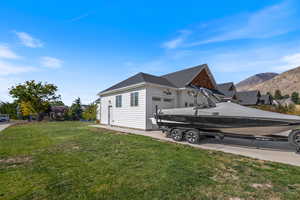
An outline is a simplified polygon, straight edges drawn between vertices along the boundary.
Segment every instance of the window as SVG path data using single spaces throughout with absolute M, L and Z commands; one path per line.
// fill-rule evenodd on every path
M 185 107 L 188 107 L 188 103 L 186 101 L 185 103 Z
M 136 92 L 133 92 L 135 93 L 131 93 L 130 96 L 130 105 L 133 106 L 138 106 L 138 100 L 139 102 L 138 96 L 139 98 L 138 94 L 140 93 Z
M 118 95 L 117 97 L 116 95 L 116 107 L 122 107 L 122 95 Z
M 166 99 L 163 99 L 164 102 L 172 102 L 172 99 L 164 98 Z
M 152 97 L 152 100 L 155 101 L 161 101 L 161 98 L 157 97 Z

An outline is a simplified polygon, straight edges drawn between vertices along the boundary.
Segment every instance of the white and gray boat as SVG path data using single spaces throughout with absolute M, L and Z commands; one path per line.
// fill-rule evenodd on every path
M 235 137 L 251 138 L 265 140 L 278 140 L 283 141 L 287 140 L 292 144 L 296 146 L 299 151 L 300 145 L 300 120 L 300 116 L 290 115 L 271 112 L 243 106 L 236 103 L 228 102 L 222 102 L 215 96 L 211 92 L 204 89 L 199 89 L 200 93 L 208 100 L 203 104 L 196 107 L 165 109 L 158 109 L 153 119 L 153 123 L 157 124 L 159 128 L 167 133 L 176 140 L 181 140 L 185 138 L 189 143 L 197 143 L 202 136 L 209 135 L 217 136 L 221 138 L 228 136 Z

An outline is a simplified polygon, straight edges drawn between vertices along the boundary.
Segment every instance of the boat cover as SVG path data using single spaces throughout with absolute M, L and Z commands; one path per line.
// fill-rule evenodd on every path
M 223 103 L 218 103 L 217 102 L 216 107 L 206 108 L 201 108 L 193 107 L 183 108 L 163 109 L 161 110 L 161 114 L 173 115 L 193 115 L 197 114 L 198 116 L 205 115 L 227 116 L 232 117 L 253 117 L 264 118 L 283 119 L 300 121 L 300 116 L 284 114 L 277 113 L 273 112 L 265 111 L 253 108 L 242 106 L 238 104 L 230 102 L 221 102 Z

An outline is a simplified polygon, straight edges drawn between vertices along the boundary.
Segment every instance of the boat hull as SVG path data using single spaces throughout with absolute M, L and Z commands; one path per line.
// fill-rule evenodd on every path
M 260 118 L 251 117 L 253 118 L 238 117 L 218 116 L 195 116 L 173 115 L 157 115 L 157 124 L 160 128 L 161 126 L 170 127 L 177 127 L 194 128 L 206 131 L 227 133 L 230 134 L 240 134 L 244 135 L 265 136 L 281 134 L 281 136 L 284 131 L 288 136 L 289 131 L 295 129 L 300 128 L 300 121 L 280 119 Z

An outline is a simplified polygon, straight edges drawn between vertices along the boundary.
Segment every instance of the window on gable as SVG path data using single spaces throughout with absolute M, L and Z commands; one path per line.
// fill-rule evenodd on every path
M 122 107 L 122 95 L 117 95 L 116 98 L 116 107 Z
M 137 92 L 133 92 L 135 93 L 131 93 L 130 96 L 130 105 L 133 106 L 138 106 L 139 102 L 139 93 Z

